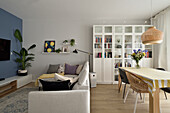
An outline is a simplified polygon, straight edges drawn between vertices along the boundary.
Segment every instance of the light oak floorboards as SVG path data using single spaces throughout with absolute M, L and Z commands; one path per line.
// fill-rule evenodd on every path
M 123 97 L 123 92 L 118 93 L 118 85 L 97 85 L 97 87 L 95 88 L 91 88 L 91 113 L 133 113 L 134 106 L 135 102 L 136 93 L 133 93 L 132 89 L 131 91 L 130 91 L 125 104 L 123 102 L 122 95 Z M 164 94 L 162 90 L 160 93 L 160 104 L 162 113 L 170 113 L 170 94 L 167 93 L 168 100 L 166 100 Z M 136 113 L 149 113 L 149 94 L 145 94 L 145 103 L 142 102 L 142 100 L 138 99 L 138 101 Z M 25 86 L 24 87 L 24 88 L 29 87 L 35 87 L 34 84 L 35 83 L 31 83 Z M 38 91 L 38 88 L 37 89 Z
M 133 93 L 132 89 L 131 91 L 130 91 L 125 104 L 123 103 L 122 94 L 123 96 L 123 92 L 122 90 L 119 94 L 118 91 L 118 85 L 97 85 L 97 87 L 95 88 L 91 88 L 91 113 L 133 113 L 133 109 L 134 109 L 136 93 Z M 136 113 L 149 113 L 149 94 L 145 94 L 145 104 L 139 97 L 138 101 Z M 167 92 L 168 100 L 166 100 L 164 94 L 162 90 L 160 93 L 160 104 L 162 113 L 170 113 L 170 97 L 168 93 Z

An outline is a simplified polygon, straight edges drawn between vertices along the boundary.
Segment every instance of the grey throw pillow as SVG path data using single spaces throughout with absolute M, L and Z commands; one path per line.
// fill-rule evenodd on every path
M 60 64 L 54 64 L 56 65 L 50 64 L 48 70 L 47 69 L 47 74 L 56 73 L 58 73 L 58 71 Z

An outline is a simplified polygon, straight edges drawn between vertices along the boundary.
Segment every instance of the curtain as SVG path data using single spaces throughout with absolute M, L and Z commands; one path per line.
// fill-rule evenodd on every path
M 156 28 L 164 33 L 163 42 L 160 44 L 153 45 L 153 64 L 154 68 L 163 68 L 169 71 L 170 71 L 170 7 L 168 7 L 168 8 L 157 15 L 153 19 L 153 24 Z

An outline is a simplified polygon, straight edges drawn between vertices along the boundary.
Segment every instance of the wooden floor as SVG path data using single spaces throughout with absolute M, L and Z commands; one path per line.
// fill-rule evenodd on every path
M 118 90 L 117 85 L 97 85 L 97 87 L 91 89 L 91 113 L 133 113 L 134 106 L 136 95 L 137 94 L 132 92 L 134 91 L 130 91 L 129 95 L 128 96 L 127 100 L 125 104 L 123 103 L 122 94 L 123 93 L 118 93 Z M 137 109 L 136 113 L 149 113 L 149 94 L 145 94 L 145 102 L 144 104 L 142 100 L 138 99 Z M 167 96 L 169 96 L 169 99 L 167 100 L 165 99 L 163 91 L 160 92 L 160 97 L 161 109 L 162 113 L 170 113 L 170 97 L 167 93 Z
M 95 88 L 91 88 L 91 113 L 133 113 L 134 106 L 136 94 L 131 91 L 130 92 L 128 96 L 127 100 L 125 104 L 123 102 L 122 96 L 122 92 L 120 93 L 118 93 L 118 90 L 117 85 L 97 85 L 97 87 Z M 161 109 L 162 113 L 170 113 L 170 96 L 168 93 L 167 95 L 169 99 L 167 100 L 165 99 L 163 91 L 160 92 L 160 97 Z M 148 98 L 149 100 L 149 96 L 147 93 L 145 96 L 145 103 L 143 103 L 140 99 L 138 100 L 137 109 L 136 113 L 149 113 L 149 103 Z M 33 82 L 23 87 L 35 87 Z

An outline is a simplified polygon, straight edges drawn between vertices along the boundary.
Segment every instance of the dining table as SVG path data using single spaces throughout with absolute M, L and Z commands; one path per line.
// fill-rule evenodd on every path
M 170 72 L 166 71 L 157 70 L 153 68 L 149 68 L 143 67 L 139 68 L 131 67 L 118 67 L 122 69 L 126 72 L 127 77 L 130 74 L 132 74 L 138 77 L 144 81 L 146 84 L 147 82 L 149 94 L 149 113 L 160 113 L 160 102 L 159 98 L 160 88 L 170 87 Z M 119 80 L 118 87 L 120 87 L 121 81 L 120 75 L 118 76 Z

